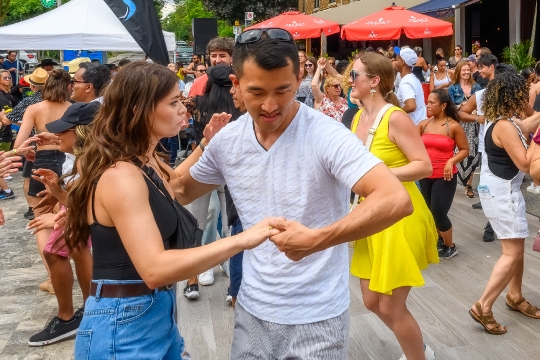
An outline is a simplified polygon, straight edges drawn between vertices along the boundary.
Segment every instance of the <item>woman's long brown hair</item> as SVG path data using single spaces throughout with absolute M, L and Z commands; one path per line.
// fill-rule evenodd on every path
M 90 231 L 88 223 L 88 207 L 92 192 L 102 174 L 108 169 L 121 161 L 130 161 L 135 157 L 145 157 L 149 149 L 153 130 L 150 116 L 159 102 L 165 98 L 178 84 L 178 79 L 175 74 L 163 66 L 140 61 L 129 64 L 118 73 L 105 91 L 103 99 L 103 105 L 92 124 L 92 130 L 87 139 L 83 150 L 77 161 L 80 175 L 68 192 L 68 214 L 64 234 L 66 238 L 66 244 L 71 251 L 75 251 L 82 246 L 86 246 Z

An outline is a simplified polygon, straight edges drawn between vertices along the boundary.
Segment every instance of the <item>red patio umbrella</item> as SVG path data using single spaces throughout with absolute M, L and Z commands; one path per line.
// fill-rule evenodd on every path
M 365 17 L 343 26 L 341 30 L 341 39 L 353 41 L 376 40 L 398 40 L 403 32 L 409 39 L 427 38 L 452 35 L 453 31 L 451 23 L 408 10 L 403 7 L 397 6 L 390 6 L 381 11 Z
M 254 25 L 245 30 L 264 28 L 279 28 L 284 29 L 290 32 L 296 40 L 312 38 L 319 38 L 322 31 L 326 36 L 333 34 L 338 33 L 340 29 L 338 23 L 314 17 L 310 15 L 306 15 L 296 11 L 289 11 L 275 17 Z

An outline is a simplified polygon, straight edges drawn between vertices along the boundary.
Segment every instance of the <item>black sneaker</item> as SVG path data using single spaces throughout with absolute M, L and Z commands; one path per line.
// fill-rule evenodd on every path
M 34 213 L 33 208 L 29 208 L 29 210 L 22 216 L 25 218 L 29 220 L 33 220 L 35 216 L 34 217 Z
M 184 288 L 184 296 L 189 299 L 197 299 L 199 296 L 199 285 L 197 284 L 188 285 Z
M 495 240 L 495 234 L 493 228 L 492 228 L 490 223 L 488 222 L 485 227 L 484 229 L 483 240 L 485 242 L 491 242 Z
M 479 203 L 472 204 L 472 208 L 475 209 L 482 209 L 482 205 L 481 202 L 477 202 Z
M 75 335 L 82 320 L 82 313 L 81 309 L 78 309 L 69 321 L 64 321 L 55 316 L 45 327 L 42 331 L 32 336 L 28 342 L 29 346 L 43 346 L 55 343 L 59 341 Z
M 230 285 L 227 290 L 226 301 L 226 303 L 231 304 L 232 302 L 232 295 L 230 293 Z
M 443 248 L 444 244 L 444 242 L 443 238 L 439 235 L 438 237 L 437 246 L 438 251 L 439 251 Z
M 445 259 L 449 259 L 457 255 L 458 253 L 458 251 L 456 246 L 455 243 L 453 247 L 448 247 L 450 246 L 443 245 L 443 247 L 439 252 L 439 258 Z
M 6 192 L 2 189 L 0 189 L 0 200 L 6 200 L 15 198 L 15 195 L 13 191 L 11 191 L 8 193 Z

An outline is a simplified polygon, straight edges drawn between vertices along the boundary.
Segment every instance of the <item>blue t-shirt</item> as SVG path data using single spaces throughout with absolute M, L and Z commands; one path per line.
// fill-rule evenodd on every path
M 7 59 L 5 59 L 3 63 L 3 69 L 7 70 L 18 67 L 16 66 L 16 62 L 18 61 L 12 62 Z M 16 78 L 16 72 L 10 72 L 12 79 L 12 83 L 14 87 L 16 84 L 17 79 Z M 23 67 L 21 63 L 19 61 L 19 70 L 23 71 Z

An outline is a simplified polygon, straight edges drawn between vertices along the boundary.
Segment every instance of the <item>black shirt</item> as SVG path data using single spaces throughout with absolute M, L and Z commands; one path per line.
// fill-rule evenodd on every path
M 486 79 L 485 79 L 481 76 L 479 71 L 476 71 L 473 75 L 473 77 L 474 81 L 480 85 L 482 89 L 485 89 L 490 80 Z
M 514 163 L 505 149 L 498 146 L 493 142 L 492 133 L 494 128 L 497 124 L 493 124 L 485 133 L 485 149 L 488 159 L 489 170 L 496 176 L 505 180 L 511 180 L 518 174 L 519 170 Z
M 12 109 L 12 102 L 13 97 L 9 94 L 0 89 L 0 111 L 5 110 Z M 12 131 L 11 124 L 7 125 L 0 124 L 0 142 L 7 142 L 12 143 Z

